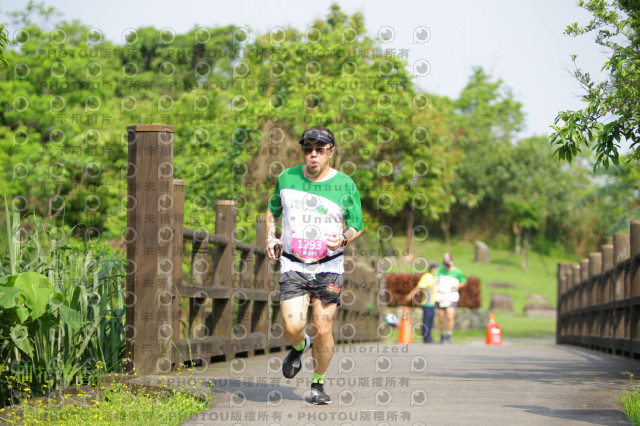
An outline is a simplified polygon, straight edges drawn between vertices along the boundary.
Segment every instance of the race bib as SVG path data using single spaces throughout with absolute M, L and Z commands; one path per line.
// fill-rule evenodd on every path
M 451 299 L 445 296 L 441 298 L 440 298 L 439 302 L 438 300 L 439 307 L 443 308 L 452 306 L 452 302 Z
M 459 293 L 457 292 L 453 292 L 449 293 L 437 293 L 435 297 L 435 301 L 439 303 L 439 307 L 443 308 L 446 307 L 450 307 L 454 304 L 453 303 L 458 301 L 459 299 Z
M 317 239 L 292 238 L 292 250 L 295 255 L 302 259 L 318 259 L 322 258 L 326 256 L 328 248 L 327 249 L 326 241 Z

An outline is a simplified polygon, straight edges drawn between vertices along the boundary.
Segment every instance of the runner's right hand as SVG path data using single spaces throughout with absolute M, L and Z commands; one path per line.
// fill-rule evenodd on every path
M 282 246 L 283 245 L 281 240 L 274 237 L 268 237 L 266 241 L 266 248 L 269 259 L 274 260 L 278 260 Z

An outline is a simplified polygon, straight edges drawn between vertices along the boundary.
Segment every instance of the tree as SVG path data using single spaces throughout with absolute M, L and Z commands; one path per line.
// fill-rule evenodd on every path
M 247 179 L 268 184 L 263 194 L 259 194 L 263 208 L 278 175 L 266 172 L 279 162 L 283 168 L 299 164 L 299 149 L 296 138 L 305 127 L 320 124 L 332 128 L 338 144 L 333 167 L 353 177 L 358 184 L 368 229 L 387 223 L 397 231 L 402 222 L 397 219 L 413 212 L 418 216 L 437 217 L 447 199 L 440 197 L 444 168 L 450 155 L 444 147 L 450 141 L 440 136 L 446 131 L 439 114 L 439 107 L 430 102 L 428 95 L 416 92 L 405 62 L 400 56 L 384 54 L 377 41 L 367 37 L 361 14 L 347 16 L 335 5 L 330 8 L 327 19 L 315 21 L 306 33 L 283 27 L 280 33 L 263 34 L 243 50 L 243 69 L 238 69 L 237 86 L 220 94 L 232 106 L 235 99 L 242 99 L 242 113 L 246 120 L 233 119 L 231 129 L 247 136 L 243 144 L 244 152 L 256 151 L 261 138 L 264 148 L 277 148 L 278 155 L 252 156 L 236 159 L 247 164 Z M 274 128 L 287 135 L 285 143 L 269 145 L 265 138 Z
M 3 23 L 0 23 L 0 64 L 4 64 L 5 66 L 9 66 L 9 63 L 4 56 L 4 51 L 6 47 L 6 46 L 10 44 L 8 37 L 7 38 L 8 33 L 6 29 L 5 28 Z
M 333 5 L 326 19 L 317 21 L 305 32 L 282 28 L 282 34 L 253 34 L 241 27 L 195 28 L 185 34 L 174 34 L 148 26 L 129 33 L 122 47 L 95 36 L 78 22 L 48 22 L 56 11 L 31 2 L 25 11 L 12 15 L 24 40 L 7 53 L 7 60 L 20 66 L 17 74 L 3 67 L 0 72 L 0 186 L 6 188 L 9 199 L 46 220 L 81 234 L 83 225 L 98 228 L 107 240 L 119 235 L 126 218 L 126 203 L 127 137 L 125 125 L 160 122 L 175 125 L 174 175 L 186 180 L 185 226 L 212 231 L 215 218 L 209 213 L 216 199 L 236 199 L 239 207 L 238 226 L 247 229 L 247 239 L 255 226 L 255 216 L 263 213 L 280 169 L 300 163 L 300 149 L 296 139 L 305 127 L 324 123 L 335 132 L 337 144 L 334 166 L 357 180 L 370 230 L 376 221 L 399 227 L 396 218 L 412 206 L 417 218 L 438 216 L 449 201 L 440 195 L 450 151 L 444 148 L 450 139 L 437 102 L 429 103 L 427 94 L 417 93 L 403 59 L 398 55 L 385 55 L 378 42 L 366 36 L 362 15 L 347 16 Z
M 599 169 L 595 175 L 600 177 L 601 185 L 590 189 L 585 196 L 579 199 L 576 203 L 577 208 L 594 205 L 596 203 L 602 203 L 607 206 L 605 220 L 607 225 L 606 233 L 610 235 L 629 230 L 629 222 L 640 215 L 640 163 L 629 163 L 625 161 L 619 166 L 613 166 L 606 171 Z
M 522 124 L 523 116 L 520 103 L 515 100 L 511 91 L 502 80 L 494 80 L 481 68 L 475 68 L 469 82 L 458 99 L 454 101 L 455 114 L 453 119 L 454 135 L 452 147 L 462 153 L 458 161 L 448 165 L 455 170 L 455 177 L 450 186 L 450 192 L 455 199 L 455 203 L 448 213 L 441 216 L 440 224 L 447 243 L 453 222 L 458 223 L 462 228 L 467 221 L 478 223 L 482 221 L 477 213 L 486 213 L 495 221 L 495 208 L 501 206 L 502 191 L 511 178 L 508 171 L 510 153 L 514 136 Z M 474 218 L 468 218 L 472 213 Z
M 571 162 L 581 150 L 583 144 L 596 153 L 594 169 L 601 165 L 608 169 L 610 163 L 618 165 L 620 161 L 619 152 L 621 142 L 625 141 L 630 142 L 631 152 L 627 161 L 638 161 L 640 157 L 640 76 L 640 0 L 580 0 L 578 4 L 593 14 L 593 19 L 584 27 L 575 23 L 567 27 L 564 33 L 573 36 L 594 32 L 596 43 L 612 53 L 603 66 L 609 75 L 605 81 L 597 82 L 592 79 L 589 73 L 576 68 L 574 75 L 586 91 L 582 98 L 587 105 L 584 109 L 576 111 L 561 111 L 556 118 L 551 143 L 557 146 L 556 153 L 561 159 Z

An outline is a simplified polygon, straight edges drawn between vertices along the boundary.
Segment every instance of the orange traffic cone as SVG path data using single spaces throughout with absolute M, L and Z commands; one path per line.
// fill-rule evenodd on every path
M 403 344 L 413 344 L 412 329 L 410 315 L 410 307 L 404 307 L 401 322 L 398 338 L 398 343 Z
M 487 326 L 486 337 L 485 341 L 486 345 L 502 345 L 501 325 L 495 323 L 495 316 L 492 312 L 489 316 L 489 322 Z

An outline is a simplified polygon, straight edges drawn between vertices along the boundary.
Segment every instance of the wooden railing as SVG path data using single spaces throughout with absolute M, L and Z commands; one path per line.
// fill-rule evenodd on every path
M 640 221 L 632 221 L 630 227 L 630 235 L 618 234 L 613 237 L 613 244 L 603 245 L 601 252 L 592 253 L 577 265 L 562 263 L 558 265 L 557 343 L 578 345 L 589 348 L 632 357 L 640 356 L 640 276 L 639 272 L 640 256 Z
M 158 374 L 168 372 L 180 363 L 196 361 L 205 366 L 214 361 L 281 350 L 287 347 L 279 311 L 279 262 L 268 260 L 265 249 L 266 225 L 264 216 L 257 217 L 255 245 L 236 240 L 236 201 L 217 200 L 215 207 L 215 234 L 184 228 L 185 181 L 173 179 L 173 127 L 160 125 L 128 126 L 129 155 L 128 162 L 127 230 L 123 234 L 127 247 L 127 350 L 132 362 L 127 367 L 143 374 Z M 345 282 L 342 293 L 342 306 L 337 310 L 333 332 L 336 343 L 379 340 L 382 321 L 380 301 L 385 301 L 384 275 L 371 266 L 358 263 L 348 257 L 345 261 Z M 190 278 L 182 277 L 184 241 L 191 243 Z

